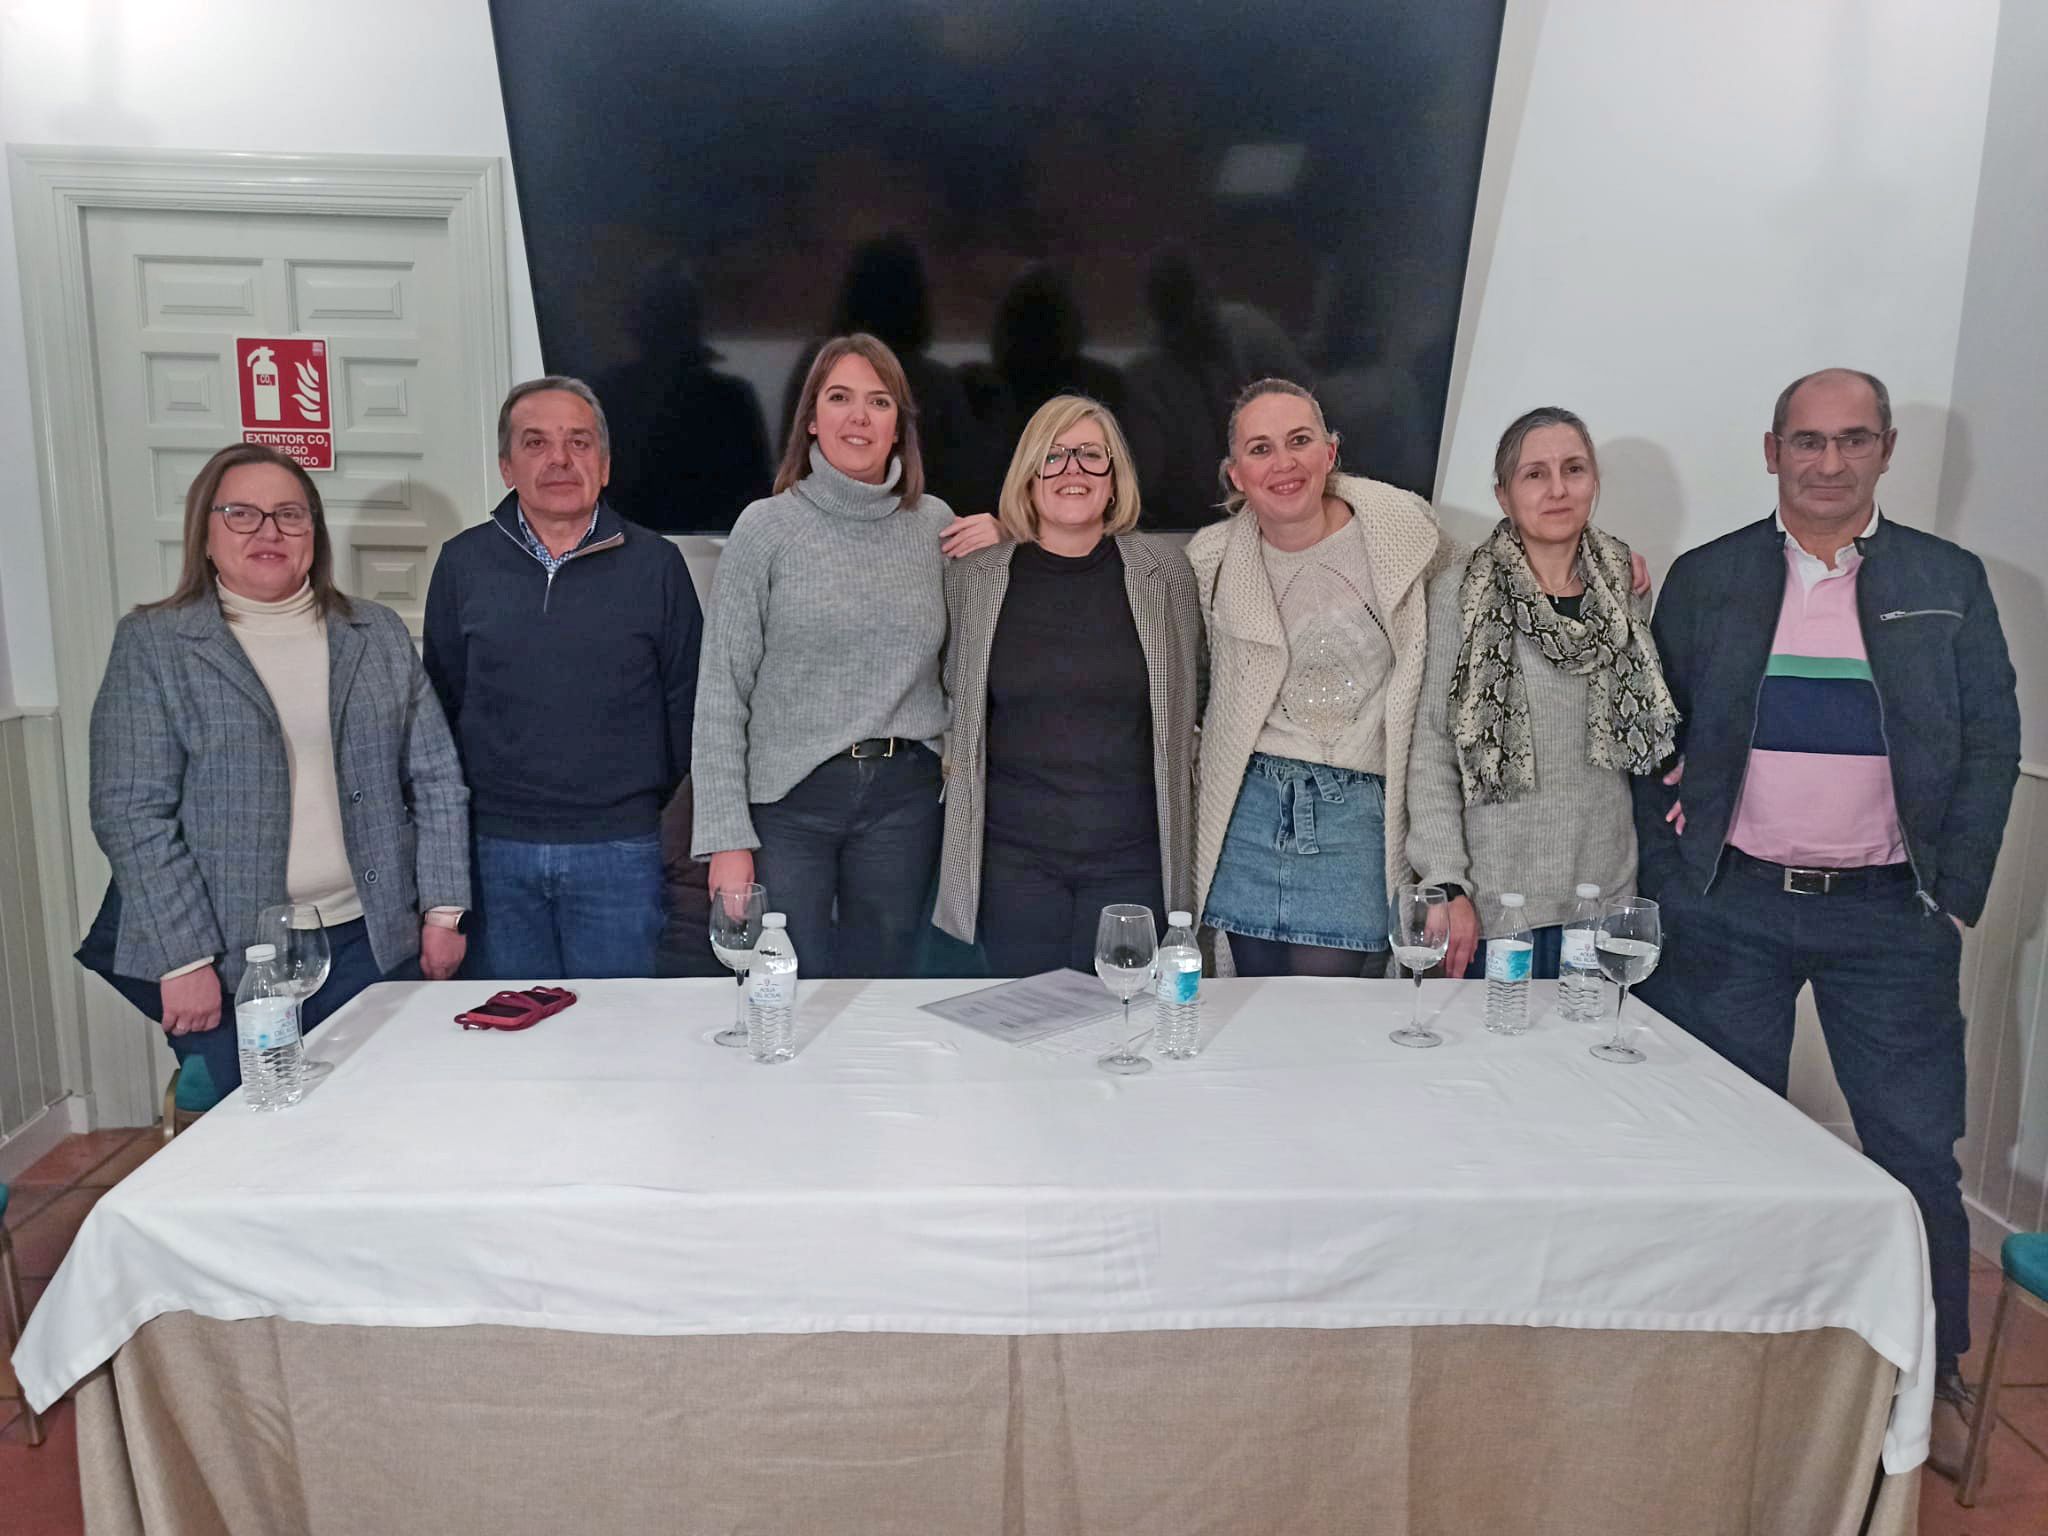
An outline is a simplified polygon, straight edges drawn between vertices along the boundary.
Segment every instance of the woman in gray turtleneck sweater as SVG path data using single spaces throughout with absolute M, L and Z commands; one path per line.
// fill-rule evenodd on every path
M 943 502 L 925 494 L 914 412 L 900 364 L 883 342 L 859 333 L 826 343 L 805 380 L 773 496 L 744 510 L 717 565 L 702 656 L 693 741 L 694 856 L 708 859 L 713 890 L 759 882 L 772 910 L 782 911 L 807 975 L 909 975 L 941 838 L 939 749 L 949 716 L 940 670 L 947 629 L 942 572 L 945 558 L 996 540 L 992 518 L 956 520 Z

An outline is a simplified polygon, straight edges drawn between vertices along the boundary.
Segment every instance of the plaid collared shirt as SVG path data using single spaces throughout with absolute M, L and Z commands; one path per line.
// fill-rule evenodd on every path
M 583 535 L 571 549 L 560 556 L 554 555 L 531 528 L 524 514 L 523 505 L 515 504 L 519 532 L 528 550 L 544 567 L 550 576 L 556 574 L 564 563 L 593 536 L 598 520 L 598 509 L 594 506 L 589 525 Z

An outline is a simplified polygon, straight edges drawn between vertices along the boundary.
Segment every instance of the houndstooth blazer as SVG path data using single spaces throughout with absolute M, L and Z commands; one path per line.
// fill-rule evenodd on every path
M 1133 617 L 1149 675 L 1155 784 L 1164 892 L 1171 908 L 1187 908 L 1191 895 L 1195 739 L 1203 677 L 1202 637 L 1194 575 L 1174 540 L 1132 532 L 1116 537 Z M 978 918 L 986 805 L 986 716 L 990 652 L 1016 546 L 1008 541 L 947 564 L 945 585 L 950 627 L 945 678 L 951 702 L 944 839 L 934 923 L 953 937 L 972 943 Z
M 90 815 L 122 900 L 113 971 L 148 980 L 208 955 L 219 957 L 224 982 L 235 986 L 262 907 L 285 901 L 292 791 L 285 740 L 272 700 L 212 597 L 179 608 L 134 612 L 120 620 L 90 726 Z M 446 722 L 401 619 L 391 609 L 356 598 L 350 614 L 328 616 L 329 709 L 345 842 L 376 963 L 386 972 L 418 953 L 423 909 L 469 906 L 467 794 Z

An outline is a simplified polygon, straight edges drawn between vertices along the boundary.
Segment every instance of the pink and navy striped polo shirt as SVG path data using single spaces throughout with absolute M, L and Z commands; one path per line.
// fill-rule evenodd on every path
M 1906 859 L 1887 755 L 1881 710 L 1856 611 L 1857 574 L 1864 558 L 1852 543 L 1839 552 L 1832 570 L 1785 535 L 1787 572 L 1779 621 L 1757 703 L 1755 733 L 1729 842 L 1754 858 L 1792 866 L 1846 868 L 1900 863 Z

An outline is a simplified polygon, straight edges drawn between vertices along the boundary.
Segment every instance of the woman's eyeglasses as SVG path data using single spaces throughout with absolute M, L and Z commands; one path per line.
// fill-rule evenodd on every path
M 1039 472 L 1042 478 L 1051 478 L 1065 471 L 1070 459 L 1087 475 L 1099 477 L 1110 473 L 1112 461 L 1107 449 L 1098 445 L 1086 444 L 1071 448 L 1056 445 L 1047 451 Z
M 221 517 L 228 529 L 239 534 L 255 533 L 266 518 L 274 522 L 280 534 L 288 536 L 300 536 L 309 532 L 314 521 L 311 507 L 302 503 L 285 503 L 268 510 L 244 502 L 214 505 L 210 510 Z

